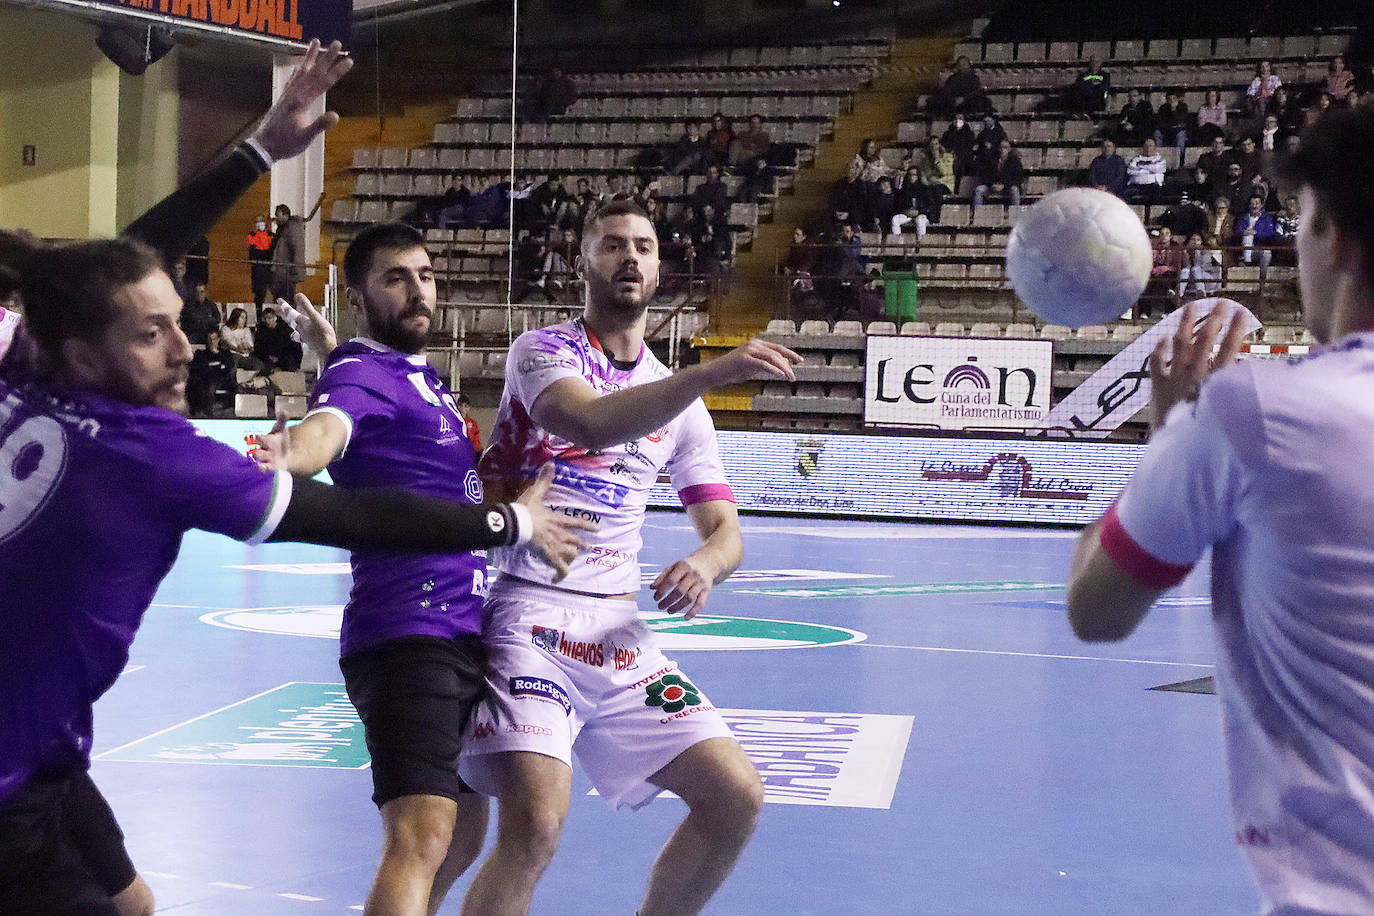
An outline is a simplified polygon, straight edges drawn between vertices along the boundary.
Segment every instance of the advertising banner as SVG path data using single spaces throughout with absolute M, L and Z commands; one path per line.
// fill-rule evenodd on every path
M 348 46 L 352 12 L 352 0 L 39 0 L 35 5 L 82 13 L 97 9 L 126 14 L 133 21 L 144 23 L 152 21 L 174 26 L 186 26 L 243 38 L 305 44 L 316 37 L 324 44 L 336 39 Z
M 1047 340 L 874 335 L 867 338 L 864 422 L 871 425 L 944 429 L 1025 429 L 1037 426 L 1049 412 L 1054 342 Z

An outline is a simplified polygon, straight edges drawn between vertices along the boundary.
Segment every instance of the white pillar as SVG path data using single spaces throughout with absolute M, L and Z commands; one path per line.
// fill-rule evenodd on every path
M 271 171 L 271 206 L 274 211 L 278 204 L 286 204 L 293 214 L 304 217 L 312 210 L 323 189 L 324 161 L 324 135 L 320 134 L 302 155 L 275 165 Z M 301 59 L 299 55 L 275 54 L 273 60 L 272 97 L 274 101 L 279 98 L 289 76 Z M 307 263 L 313 263 L 319 260 L 321 213 L 305 225 L 305 247 Z M 308 113 L 311 119 L 323 114 L 326 109 L 325 98 L 320 98 Z

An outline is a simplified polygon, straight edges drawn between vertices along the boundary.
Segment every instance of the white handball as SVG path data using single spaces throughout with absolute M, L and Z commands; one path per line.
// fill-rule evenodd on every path
M 1022 213 L 1011 232 L 1006 251 L 1006 272 L 1019 298 L 1045 322 L 1076 328 L 1107 323 L 1120 318 L 1140 297 L 1146 288 L 1152 265 L 1152 247 L 1142 220 L 1124 201 L 1107 192 L 1077 186 L 1051 193 Z

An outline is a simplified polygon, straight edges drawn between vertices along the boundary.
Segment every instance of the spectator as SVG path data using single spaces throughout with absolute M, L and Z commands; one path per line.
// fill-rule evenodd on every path
M 727 270 L 726 266 L 733 253 L 733 242 L 724 213 L 719 212 L 708 204 L 696 211 L 689 228 L 697 272 L 711 276 L 723 276 Z
M 1110 91 L 1110 76 L 1102 67 L 1100 59 L 1095 55 L 1090 58 L 1087 68 L 1081 72 L 1065 91 L 1063 104 L 1066 111 L 1083 115 L 1095 114 L 1105 109 L 1107 96 Z
M 953 71 L 930 101 L 930 110 L 932 114 L 943 117 L 958 113 L 977 115 L 992 111 L 991 103 L 987 98 L 978 75 L 972 68 L 968 56 L 961 55 L 956 58 Z
M 1245 179 L 1241 162 L 1232 160 L 1228 165 L 1225 179 L 1218 191 L 1218 195 L 1225 196 L 1229 203 L 1229 211 L 1233 214 L 1241 212 L 1245 209 L 1246 202 L 1251 193 L 1251 183 Z
M 210 245 L 207 237 L 202 236 L 189 250 L 186 257 L 187 265 L 187 281 L 190 288 L 200 284 L 208 286 L 210 275 Z
M 1265 203 L 1265 209 L 1271 212 L 1277 211 L 1279 204 L 1279 195 L 1277 191 L 1265 177 L 1263 173 L 1257 173 L 1250 180 L 1250 194 L 1259 194 Z
M 1141 298 L 1139 305 L 1139 316 L 1148 318 L 1154 314 L 1154 304 L 1174 300 L 1177 295 L 1181 272 L 1186 260 L 1186 254 L 1182 246 L 1176 243 L 1168 226 L 1161 226 L 1152 240 L 1152 266 L 1146 292 Z
M 886 234 L 889 230 L 893 218 L 896 214 L 896 199 L 891 178 L 884 176 L 877 181 L 871 203 L 870 212 L 870 220 L 866 227 L 866 231 L 872 231 Z
M 694 121 L 685 121 L 683 135 L 668 151 L 666 159 L 668 175 L 696 174 L 704 171 L 707 157 L 707 143 L 701 133 L 699 124 Z
M 1286 86 L 1279 86 L 1270 102 L 1269 113 L 1276 116 L 1282 136 L 1300 133 L 1305 125 L 1304 114 L 1301 106 L 1296 98 L 1292 97 Z
M 302 345 L 293 339 L 291 330 L 280 318 L 276 310 L 268 307 L 263 313 L 262 322 L 257 329 L 253 349 L 253 355 L 264 364 L 266 372 L 284 371 L 294 372 L 299 370 L 302 357 Z
M 921 177 L 920 169 L 913 166 L 907 168 L 903 176 L 899 176 L 899 181 L 895 193 L 894 208 L 895 212 L 890 225 L 890 231 L 894 234 L 900 233 L 907 224 L 913 225 L 918 238 L 925 235 L 931 220 L 929 213 L 930 194 Z
M 471 400 L 465 393 L 458 393 L 456 400 L 463 422 L 465 434 L 472 444 L 475 453 L 480 455 L 483 449 L 480 427 L 475 419 L 471 414 Z
M 1155 138 L 1147 137 L 1143 143 L 1140 153 L 1132 158 L 1127 166 L 1127 184 L 1124 197 L 1128 202 L 1152 205 L 1159 201 L 1164 184 L 1167 167 L 1163 157 L 1158 153 Z
M 1322 92 L 1317 98 L 1316 103 L 1304 112 L 1304 129 L 1311 127 L 1334 107 L 1334 99 L 1330 93 Z
M 205 337 L 205 347 L 195 352 L 188 367 L 187 398 L 192 416 L 203 417 L 214 417 L 226 408 L 235 391 L 235 363 L 233 354 L 223 347 L 218 328 L 209 330 Z
M 1258 117 L 1268 110 L 1276 90 L 1282 86 L 1282 80 L 1273 72 L 1271 61 L 1261 59 L 1256 68 L 1256 74 L 1249 85 L 1246 94 L 1247 113 L 1253 117 Z
M 955 167 L 953 154 L 944 148 L 939 138 L 930 137 L 918 162 L 921 176 L 931 195 L 937 195 L 940 202 L 952 195 L 955 181 L 954 176 Z
M 1127 93 L 1127 99 L 1112 129 L 1113 138 L 1119 146 L 1139 146 L 1145 138 L 1154 136 L 1155 130 L 1154 110 L 1147 98 L 1142 97 L 1138 89 L 1130 88 Z
M 274 297 L 293 302 L 297 283 L 304 279 L 305 249 L 305 225 L 303 219 L 293 215 L 288 205 L 280 204 L 275 208 L 275 228 L 271 250 L 272 272 L 272 293 Z
M 1224 139 L 1219 136 L 1212 136 L 1209 149 L 1199 157 L 1197 165 L 1206 170 L 1207 174 L 1217 180 L 1226 174 L 1227 167 L 1235 158 L 1232 151 L 1228 150 Z
M 571 228 L 552 233 L 539 245 L 537 262 L 534 268 L 533 286 L 539 289 L 551 304 L 560 301 L 572 276 L 572 267 L 578 255 L 578 246 L 576 233 Z
M 814 246 L 810 242 L 807 231 L 802 227 L 796 227 L 793 231 L 792 242 L 782 269 L 791 290 L 799 292 L 807 292 L 813 289 L 812 276 L 816 259 Z
M 1022 188 L 1025 178 L 1025 171 L 1019 156 L 1008 139 L 1003 139 L 998 146 L 996 159 L 984 164 L 984 171 L 979 175 L 972 202 L 974 207 L 981 206 L 989 194 L 1004 199 L 1013 206 L 1020 204 Z
M 1088 168 L 1088 183 L 1091 187 L 1121 196 L 1125 190 L 1127 178 L 1125 161 L 1116 153 L 1116 144 L 1110 139 L 1103 139 L 1101 146 L 1101 153 L 1093 159 Z
M 1219 90 L 1214 89 L 1206 90 L 1205 103 L 1198 109 L 1196 138 L 1199 143 L 1210 144 L 1217 138 L 1225 139 L 1228 135 L 1227 119 L 1228 113 L 1226 106 L 1221 102 Z
M 707 167 L 706 174 L 706 180 L 695 189 L 690 196 L 690 203 L 694 211 L 699 213 L 707 206 L 711 207 L 716 214 L 724 214 L 729 210 L 730 197 L 728 189 L 721 176 L 719 167 L 712 165 Z
M 1245 135 L 1240 138 L 1239 150 L 1232 150 L 1233 161 L 1240 164 L 1243 177 L 1248 182 L 1264 171 L 1264 163 L 1255 137 L 1251 135 Z
M 1230 200 L 1226 195 L 1218 194 L 1214 199 L 1208 217 L 1208 224 L 1203 233 L 1203 240 L 1207 247 L 1215 251 L 1217 263 L 1221 263 L 1223 254 L 1221 249 L 1230 242 L 1235 230 L 1235 220 Z
M 1278 249 L 1273 262 L 1287 267 L 1296 265 L 1295 249 L 1296 237 L 1300 221 L 1299 198 L 1294 192 L 1284 197 L 1283 207 L 1275 217 L 1275 234 L 1274 243 Z
M 942 147 L 954 155 L 954 183 L 951 187 L 957 191 L 964 176 L 976 174 L 974 155 L 977 136 L 962 113 L 956 113 L 950 125 L 941 136 L 940 140 Z
M 981 127 L 976 138 L 976 145 L 980 147 L 985 146 L 991 150 L 997 150 L 1001 141 L 1009 138 L 1001 122 L 991 113 L 984 116 Z
M 198 283 L 192 286 L 191 298 L 184 303 L 179 320 L 180 326 L 192 345 L 206 344 L 208 332 L 217 332 L 223 321 L 222 313 L 219 305 L 206 297 L 206 284 Z
M 1281 128 L 1278 116 L 1273 113 L 1265 114 L 1260 134 L 1258 146 L 1261 153 L 1271 153 L 1282 149 L 1283 140 L 1286 134 Z
M 555 66 L 537 82 L 532 93 L 528 114 L 529 118 L 534 121 L 545 121 L 554 116 L 561 116 L 579 99 L 575 83 L 559 67 Z
M 532 191 L 529 198 L 530 218 L 533 229 L 547 228 L 557 222 L 560 211 L 571 197 L 564 187 L 562 176 L 556 173 L 551 173 L 546 180 Z
M 464 221 L 466 209 L 472 199 L 472 193 L 466 183 L 466 176 L 454 176 L 436 202 L 435 224 L 440 228 L 447 228 L 454 225 L 461 225 Z
M 821 249 L 815 279 L 816 287 L 834 317 L 858 307 L 860 300 L 864 273 L 861 240 L 850 224 L 842 224 L 834 230 L 827 245 Z
M 1345 99 L 1354 87 L 1354 73 L 1345 67 L 1345 59 L 1343 55 L 1336 55 L 1328 66 L 1328 72 L 1322 84 L 1323 91 L 1333 99 Z
M 1196 232 L 1189 235 L 1184 247 L 1184 265 L 1180 271 L 1179 295 L 1184 298 L 1211 295 L 1219 289 L 1221 274 L 1221 261 L 1220 252 L 1206 246 L 1202 235 Z
M 250 275 L 255 311 L 259 310 L 270 292 L 272 280 L 271 251 L 273 238 L 265 215 L 257 215 L 254 220 L 253 227 L 247 237 L 247 256 L 250 263 Z
M 876 141 L 870 138 L 863 141 L 859 151 L 851 162 L 846 177 L 853 177 L 855 181 L 851 185 L 851 199 L 850 222 L 859 226 L 865 226 L 870 222 L 872 215 L 872 206 L 878 179 L 889 174 L 889 170 L 882 160 Z
M 706 133 L 707 153 L 708 160 L 718 166 L 728 164 L 731 145 L 734 141 L 735 135 L 731 124 L 722 113 L 718 111 L 712 116 L 709 129 Z
M 729 161 L 731 165 L 750 171 L 757 171 L 757 162 L 760 158 L 766 163 L 773 146 L 770 134 L 763 128 L 762 116 L 755 114 L 749 117 L 746 128 L 735 136 L 730 152 Z
M 1243 265 L 1250 265 L 1256 261 L 1254 248 L 1260 248 L 1257 259 L 1263 275 L 1268 270 L 1274 253 L 1268 246 L 1277 238 L 1277 230 L 1273 214 L 1265 211 L 1265 199 L 1257 194 L 1253 194 L 1248 198 L 1246 211 L 1235 222 L 1235 228 L 1231 243 L 1242 247 L 1240 260 Z
M 1175 239 L 1185 239 L 1194 232 L 1202 233 L 1206 230 L 1208 215 L 1206 203 L 1215 197 L 1215 187 L 1202 168 L 1196 168 L 1194 184 L 1184 189 L 1180 203 L 1171 208 L 1160 217 L 1160 225 L 1170 228 Z
M 228 322 L 219 330 L 223 348 L 227 349 L 234 357 L 236 368 L 262 371 L 265 367 L 254 355 L 254 338 L 252 329 L 248 327 L 246 314 L 244 308 L 235 308 L 230 314 Z M 264 313 L 273 310 L 267 308 Z
M 1189 110 L 1180 93 L 1173 91 L 1166 93 L 1166 100 L 1155 113 L 1155 139 L 1157 144 L 1175 147 L 1178 151 L 1180 165 L 1183 160 L 1189 135 Z

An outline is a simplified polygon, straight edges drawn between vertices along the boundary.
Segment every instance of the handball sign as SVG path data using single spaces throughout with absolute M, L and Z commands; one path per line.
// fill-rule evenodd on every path
M 168 25 L 183 26 L 239 37 L 305 44 L 317 37 L 324 44 L 336 39 L 347 46 L 352 14 L 352 0 L 41 0 L 37 5 L 61 9 L 104 9 L 144 21 L 154 20 Z
M 867 338 L 865 420 L 869 425 L 936 428 L 944 430 L 981 429 L 1024 429 L 1037 426 L 1049 411 L 1054 342 L 1046 340 L 994 339 L 875 335 Z

